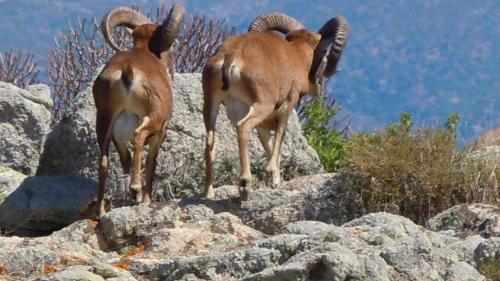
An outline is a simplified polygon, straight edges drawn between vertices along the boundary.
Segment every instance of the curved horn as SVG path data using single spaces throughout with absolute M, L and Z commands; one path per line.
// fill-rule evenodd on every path
M 330 77 L 337 72 L 337 65 L 339 61 L 347 42 L 349 30 L 349 25 L 347 20 L 340 15 L 329 20 L 319 31 L 322 36 L 322 38 L 315 50 L 309 78 L 312 80 L 320 75 L 327 77 Z M 320 67 L 325 57 L 328 48 L 333 42 L 333 44 L 327 57 L 327 62 L 325 67 Z
M 163 22 L 156 30 L 150 42 L 149 47 L 150 51 L 159 56 L 163 52 L 171 47 L 177 37 L 182 22 L 183 22 L 186 12 L 183 6 L 175 4 L 170 10 L 169 14 Z
M 106 41 L 111 47 L 113 49 L 117 51 L 124 51 L 117 44 L 113 38 L 112 34 L 114 29 L 119 26 L 123 26 L 132 30 L 139 25 L 148 24 L 152 23 L 148 18 L 135 10 L 125 7 L 119 7 L 112 10 L 105 15 L 102 21 L 101 26 L 102 32 Z
M 275 30 L 285 34 L 299 29 L 303 29 L 304 27 L 299 21 L 294 18 L 289 16 L 282 13 L 268 13 L 259 16 L 253 20 L 249 27 L 248 31 L 260 31 Z

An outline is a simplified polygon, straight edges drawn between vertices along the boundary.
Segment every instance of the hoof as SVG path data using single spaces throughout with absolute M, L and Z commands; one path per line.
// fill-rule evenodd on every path
M 277 178 L 273 178 L 271 186 L 273 189 L 277 189 L 281 183 L 281 179 L 279 177 Z
M 96 219 L 100 219 L 102 217 L 106 214 L 106 212 L 104 209 L 103 211 L 99 211 L 96 217 Z
M 208 199 L 214 199 L 215 195 L 214 190 L 213 192 L 213 188 L 212 190 L 203 193 L 203 196 Z
M 250 190 L 246 187 L 241 187 L 240 185 L 239 189 L 240 199 L 242 201 L 247 201 L 249 197 L 250 193 Z
M 130 192 L 132 199 L 133 200 L 134 200 L 136 204 L 139 204 L 143 202 L 142 189 L 142 185 L 132 184 L 130 186 Z
M 142 201 L 142 203 L 146 205 L 150 205 L 151 203 L 151 199 L 149 195 L 145 195 L 147 196 L 143 196 Z
M 105 199 L 100 207 L 97 201 L 93 201 L 79 214 L 78 219 L 97 219 L 97 220 L 108 212 L 111 208 L 111 203 L 110 201 Z
M 247 201 L 252 188 L 252 181 L 248 179 L 244 178 L 240 178 L 239 190 L 240 198 L 243 201 Z

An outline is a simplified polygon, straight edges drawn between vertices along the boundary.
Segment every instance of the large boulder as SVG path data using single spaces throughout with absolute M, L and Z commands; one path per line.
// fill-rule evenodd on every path
M 69 269 L 59 272 L 56 273 L 52 275 L 48 278 L 41 279 L 41 280 L 46 281 L 104 281 L 105 279 L 100 276 L 83 269 L 75 268 L 77 269 Z
M 4 201 L 6 197 L 12 193 L 22 182 L 27 176 L 8 167 L 0 165 L 0 204 Z
M 338 173 L 320 174 L 298 177 L 289 181 L 284 182 L 275 189 L 261 188 L 253 190 L 246 201 L 240 200 L 237 186 L 228 185 L 215 188 L 215 200 L 209 200 L 196 196 L 184 199 L 179 202 L 180 206 L 199 205 L 205 205 L 217 212 L 229 211 L 238 215 L 245 224 L 267 234 L 275 234 L 280 232 L 282 227 L 292 222 L 304 220 L 310 220 L 319 221 L 331 224 L 339 225 L 364 215 L 366 207 L 362 199 L 362 188 L 367 185 L 360 182 L 366 180 L 355 173 L 344 172 Z
M 113 209 L 98 222 L 87 220 L 78 221 L 48 236 L 36 238 L 0 237 L 0 278 L 15 276 L 25 281 L 35 276 L 42 280 L 140 280 L 361 280 L 397 281 L 401 280 L 470 281 L 487 281 L 477 269 L 497 267 L 500 254 L 500 242 L 497 237 L 486 239 L 476 234 L 465 238 L 449 235 L 445 232 L 435 232 L 415 224 L 407 218 L 387 213 L 375 213 L 366 215 L 339 226 L 323 222 L 307 220 L 289 222 L 271 235 L 266 235 L 242 223 L 240 218 L 210 204 L 191 204 L 179 206 L 171 202 L 147 206 L 143 205 Z
M 470 264 L 459 259 L 459 254 L 448 246 L 450 242 L 458 239 L 431 232 L 405 218 L 385 213 L 377 213 L 362 217 L 340 227 L 314 226 L 318 231 L 303 231 L 311 226 L 311 222 L 295 222 L 293 226 L 286 226 L 284 233 L 253 242 L 250 247 L 223 252 L 214 252 L 192 257 L 170 257 L 156 263 L 146 275 L 151 280 L 304 280 L 378 280 L 382 281 L 411 280 L 428 280 L 445 281 L 452 280 L 483 281 L 487 280 Z
M 27 175 L 34 175 L 38 165 L 40 156 L 42 152 L 46 136 L 50 130 L 52 101 L 49 88 L 44 85 L 35 85 L 29 86 L 25 89 L 21 89 L 11 84 L 0 82 L 0 165 L 6 166 Z
M 58 256 L 52 251 L 38 245 L 23 245 L 16 241 L 9 245 L 0 245 L 0 267 L 7 273 L 14 274 L 20 277 L 26 277 L 34 274 L 38 274 L 46 268 L 51 266 L 59 260 Z M 2 278 L 2 270 L 0 270 L 0 280 L 6 280 Z M 27 278 L 20 278 L 16 280 L 27 280 Z
M 99 225 L 100 233 L 107 246 L 107 249 L 124 252 L 129 252 L 132 245 L 141 251 L 134 251 L 134 258 L 141 259 L 162 256 L 186 255 L 191 256 L 201 251 L 212 250 L 227 250 L 246 245 L 255 240 L 264 237 L 262 233 L 242 224 L 239 218 L 229 213 L 223 212 L 216 214 L 205 206 L 188 206 L 181 209 L 170 205 L 156 204 L 149 206 L 136 206 L 113 209 L 101 218 Z
M 434 231 L 446 231 L 453 235 L 465 237 L 475 234 L 478 234 L 484 237 L 500 237 L 500 208 L 492 205 L 480 204 L 460 204 L 462 205 L 457 205 L 431 218 L 428 222 L 429 228 Z
M 234 199 L 228 207 L 234 209 L 244 223 L 267 234 L 275 234 L 280 232 L 282 227 L 291 222 L 303 220 L 314 220 L 339 225 L 363 215 L 363 203 L 360 197 L 361 193 L 360 186 L 356 185 L 356 175 L 349 173 L 337 174 L 333 173 L 299 177 L 284 183 L 276 189 L 270 189 L 266 188 L 258 189 L 251 193 L 247 201 L 240 202 Z M 237 190 L 237 186 L 232 186 L 233 190 Z
M 205 131 L 202 113 L 203 99 L 200 74 L 176 74 L 174 82 L 174 111 L 167 133 L 167 138 L 163 145 L 158 160 L 157 176 L 159 188 L 169 183 L 180 193 L 198 193 L 204 177 L 204 163 Z M 41 175 L 82 175 L 95 177 L 97 172 L 97 161 L 99 153 L 96 141 L 95 128 L 95 109 L 90 87 L 89 88 L 80 94 L 80 98 L 75 105 L 73 110 L 67 113 L 51 132 L 46 144 L 44 153 L 37 173 Z M 282 149 L 282 165 L 284 178 L 288 179 L 300 174 L 313 174 L 323 169 L 316 153 L 308 144 L 304 137 L 296 114 L 294 113 L 289 120 L 288 129 Z M 215 176 L 217 185 L 232 183 L 237 179 L 239 163 L 238 149 L 236 135 L 222 105 L 217 126 Z M 250 147 L 255 175 L 259 179 L 264 178 L 265 159 L 263 151 L 257 137 L 253 135 L 250 141 Z M 115 152 L 111 152 L 113 157 L 110 178 L 121 173 Z
M 16 190 L 10 194 L 0 206 L 0 227 L 10 233 L 15 233 L 38 234 L 50 232 L 61 228 L 73 222 L 77 219 L 80 212 L 92 201 L 97 191 L 97 184 L 92 180 L 86 178 L 75 176 L 36 176 L 26 178 Z

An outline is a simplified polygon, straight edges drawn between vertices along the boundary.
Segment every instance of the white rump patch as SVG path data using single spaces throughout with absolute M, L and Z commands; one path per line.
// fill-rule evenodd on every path
M 226 107 L 228 119 L 230 119 L 231 123 L 236 127 L 237 123 L 247 115 L 249 111 L 250 107 L 249 105 L 237 99 L 233 98 L 229 98 L 226 102 Z
M 134 132 L 136 128 L 140 125 L 138 116 L 134 114 L 128 113 L 124 111 L 117 118 L 114 123 L 113 128 L 113 136 L 115 140 L 119 143 L 126 143 L 133 140 L 134 136 Z

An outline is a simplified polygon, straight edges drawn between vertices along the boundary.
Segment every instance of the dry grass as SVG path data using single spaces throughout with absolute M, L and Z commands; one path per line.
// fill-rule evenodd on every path
M 358 134 L 353 136 L 347 145 L 345 160 L 346 169 L 357 172 L 368 179 L 362 195 L 366 213 L 378 211 L 387 211 L 403 215 L 420 224 L 424 224 L 429 218 L 456 204 L 478 202 L 494 204 L 499 204 L 498 177 L 500 173 L 500 154 L 484 152 L 481 147 L 458 148 L 454 131 L 444 128 L 422 128 L 412 129 L 411 121 L 406 123 L 400 122 L 389 126 L 386 130 L 368 134 Z
M 494 260 L 489 262 L 483 263 L 478 266 L 478 271 L 488 279 L 486 280 L 493 281 L 500 281 L 500 261 L 496 260 Z

